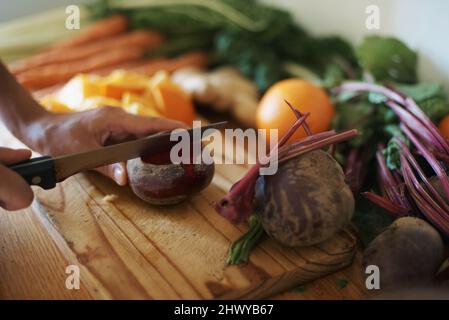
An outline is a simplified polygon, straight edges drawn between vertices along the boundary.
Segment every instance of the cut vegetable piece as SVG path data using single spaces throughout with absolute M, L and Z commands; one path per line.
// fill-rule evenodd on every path
M 102 90 L 103 90 L 102 94 L 107 97 L 118 99 L 122 99 L 122 96 L 127 92 L 135 94 L 143 94 L 149 87 L 149 81 L 148 77 L 141 75 L 127 72 L 123 70 L 117 70 L 112 73 L 101 81 Z
M 105 97 L 99 96 L 94 96 L 96 97 L 91 97 L 84 99 L 80 106 L 76 108 L 76 111 L 80 111 L 89 110 L 93 109 L 108 106 L 119 107 L 123 106 L 120 100 Z
M 165 82 L 165 81 L 156 85 L 151 89 L 158 109 L 165 117 L 172 119 L 181 121 L 188 125 L 192 125 L 193 120 L 195 119 L 195 115 L 193 103 L 191 97 L 187 94 L 178 86 L 170 82 Z
M 96 96 L 100 96 L 102 92 L 102 88 L 101 87 L 96 80 L 98 78 L 84 74 L 82 74 L 77 76 L 68 82 L 56 95 L 56 100 L 74 110 L 78 109 L 86 98 Z
M 52 96 L 47 96 L 42 99 L 41 98 L 40 104 L 47 110 L 51 112 L 58 113 L 66 113 L 73 112 L 73 110 L 66 105 L 67 104 L 62 103 Z
M 140 103 L 136 102 L 123 106 L 125 110 L 129 113 L 142 116 L 157 117 L 163 117 L 163 115 L 159 113 L 156 109 L 152 108 L 150 108 Z

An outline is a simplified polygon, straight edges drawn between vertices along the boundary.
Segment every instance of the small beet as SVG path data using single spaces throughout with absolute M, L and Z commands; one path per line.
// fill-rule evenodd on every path
M 214 173 L 214 164 L 172 164 L 169 158 L 169 152 L 145 157 L 139 158 L 128 161 L 127 168 L 129 182 L 130 186 L 136 195 L 143 200 L 151 204 L 160 205 L 170 205 L 178 203 L 184 200 L 190 196 L 202 190 L 208 186 L 212 180 Z
M 440 266 L 443 260 L 444 254 L 444 245 L 441 237 L 437 231 L 428 223 L 422 219 L 411 217 L 404 217 L 397 220 L 383 232 L 374 239 L 367 248 L 364 253 L 363 266 L 364 270 L 368 265 L 374 265 L 379 268 L 380 276 L 380 285 L 381 289 L 388 288 L 408 288 L 418 286 L 425 285 L 432 281 Z
M 351 219 L 354 209 L 354 199 L 349 186 L 345 183 L 343 171 L 335 159 L 327 152 L 320 150 L 315 150 L 291 159 L 280 166 L 277 173 L 271 176 L 260 176 L 256 184 L 256 195 L 255 199 L 256 209 L 260 214 L 263 227 L 268 234 L 286 246 L 307 246 L 316 244 L 328 239 L 346 226 Z

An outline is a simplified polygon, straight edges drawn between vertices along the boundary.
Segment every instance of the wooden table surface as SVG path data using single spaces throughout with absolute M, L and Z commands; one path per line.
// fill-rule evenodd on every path
M 32 208 L 13 212 L 7 212 L 0 209 L 0 299 L 90 299 L 91 297 L 81 281 L 80 290 L 68 290 L 65 285 L 67 275 L 65 271 L 68 263 L 56 246 L 41 224 Z M 361 299 L 366 298 L 370 295 L 364 288 L 364 281 L 360 266 L 361 254 L 360 249 L 356 254 L 353 264 L 345 269 L 299 288 L 273 297 L 275 299 Z M 0 123 L 0 146 L 19 147 L 20 143 L 10 135 Z

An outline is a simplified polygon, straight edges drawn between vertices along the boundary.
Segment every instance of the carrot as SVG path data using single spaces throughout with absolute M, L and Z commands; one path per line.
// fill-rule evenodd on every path
M 129 47 L 115 49 L 105 52 L 101 52 L 93 55 L 88 58 L 71 62 L 55 64 L 39 67 L 21 73 L 16 77 L 19 83 L 27 89 L 34 90 L 45 88 L 68 80 L 72 77 L 79 73 L 87 73 L 99 69 L 139 59 L 143 57 L 145 50 L 140 47 Z
M 61 48 L 66 48 L 73 47 L 91 42 L 99 39 L 104 38 L 118 34 L 127 30 L 128 24 L 127 18 L 125 16 L 117 14 L 97 21 L 75 36 L 67 40 L 58 43 L 50 48 L 51 50 Z
M 142 59 L 130 61 L 96 69 L 88 73 L 98 75 L 103 76 L 104 76 L 109 74 L 115 70 L 121 69 L 124 70 L 131 70 L 136 68 L 145 64 L 152 63 L 162 62 L 162 61 L 166 62 L 170 59 L 158 57 L 160 58 L 153 58 L 150 60 L 146 59 Z
M 202 52 L 194 52 L 190 53 L 184 54 L 175 58 L 164 60 L 151 60 L 138 66 L 128 69 L 133 72 L 144 74 L 150 76 L 154 74 L 160 70 L 164 70 L 168 72 L 173 72 L 179 69 L 187 66 L 192 67 L 204 68 L 207 63 L 207 55 Z
M 112 50 L 112 49 L 133 46 L 141 47 L 147 49 L 153 48 L 161 44 L 163 40 L 162 36 L 157 32 L 140 30 L 114 36 L 94 42 L 71 48 L 63 48 L 56 50 L 47 51 L 15 63 L 9 66 L 10 71 L 16 75 L 36 67 L 58 63 L 68 62 L 87 58 L 97 53 Z

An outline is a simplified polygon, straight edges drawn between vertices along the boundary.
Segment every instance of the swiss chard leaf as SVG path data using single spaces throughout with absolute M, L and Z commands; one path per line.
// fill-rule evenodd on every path
M 263 43 L 248 33 L 244 35 L 242 32 L 222 31 L 216 36 L 215 43 L 215 52 L 219 63 L 226 64 L 231 64 L 235 66 L 246 76 L 256 82 L 257 85 L 261 91 L 265 90 L 275 82 L 283 78 L 284 72 L 282 67 L 282 62 L 276 54 L 271 50 L 269 43 Z
M 369 243 L 387 227 L 392 223 L 394 219 L 390 215 L 380 208 L 373 203 L 369 201 L 361 196 L 359 196 L 356 201 L 356 208 L 353 216 L 352 221 L 357 228 L 359 237 L 362 243 L 365 247 L 369 245 Z
M 363 69 L 371 73 L 377 81 L 391 80 L 403 83 L 415 83 L 417 80 L 417 54 L 409 48 L 402 42 L 396 38 L 392 38 L 376 36 L 371 36 L 364 39 L 363 43 L 357 48 L 356 53 L 360 64 Z
M 358 129 L 359 135 L 349 140 L 348 143 L 351 147 L 360 147 L 369 140 L 375 133 L 376 126 L 372 123 L 377 120 L 373 116 L 375 113 L 375 106 L 363 100 L 361 101 L 353 101 L 337 104 L 336 109 L 336 115 L 333 121 L 333 128 L 340 131 L 351 129 Z
M 419 84 L 411 85 L 399 84 L 395 85 L 396 89 L 405 95 L 410 97 L 420 106 L 423 111 L 432 121 L 436 123 L 440 121 L 443 117 L 449 114 L 449 105 L 446 93 L 442 85 L 438 83 L 432 82 L 424 82 Z

